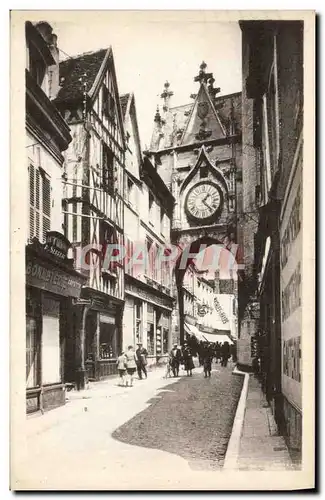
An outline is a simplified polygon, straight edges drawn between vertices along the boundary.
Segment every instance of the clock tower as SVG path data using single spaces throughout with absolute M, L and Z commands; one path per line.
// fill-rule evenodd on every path
M 228 95 L 220 95 L 220 88 L 215 88 L 213 74 L 207 72 L 207 64 L 203 62 L 194 81 L 199 85 L 197 93 L 190 95 L 191 102 L 180 106 L 172 107 L 170 85 L 167 81 L 162 95 L 164 106 L 157 110 L 150 148 L 146 153 L 154 164 L 157 171 L 173 195 L 175 202 L 172 221 L 171 242 L 192 255 L 200 249 L 200 243 L 207 246 L 216 245 L 223 248 L 231 246 L 236 248 L 241 238 L 238 218 L 241 204 L 242 188 L 241 92 Z M 182 342 L 184 335 L 182 328 L 182 300 L 181 293 L 182 281 L 185 271 L 176 265 L 174 275 L 174 284 L 178 299 L 179 334 L 177 339 Z

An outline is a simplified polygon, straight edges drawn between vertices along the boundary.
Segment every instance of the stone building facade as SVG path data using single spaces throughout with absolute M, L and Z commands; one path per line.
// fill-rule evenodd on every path
M 259 212 L 257 230 L 255 238 L 255 250 L 251 255 L 251 261 L 254 268 L 256 283 L 256 295 L 260 315 L 253 356 L 259 360 L 258 370 L 266 396 L 273 410 L 279 429 L 286 436 L 289 448 L 294 457 L 301 458 L 302 426 L 302 383 L 301 362 L 303 351 L 301 324 L 302 318 L 301 283 L 302 269 L 302 203 L 303 111 L 303 23 L 298 21 L 274 22 L 245 22 L 241 23 L 243 47 L 243 104 L 247 109 L 246 122 L 243 126 L 243 134 L 250 138 L 251 150 L 248 171 L 259 187 L 255 202 Z
M 180 343 L 184 341 L 184 304 L 182 282 L 187 267 L 200 250 L 201 246 L 221 245 L 231 252 L 237 245 L 239 233 L 237 221 L 242 210 L 242 150 L 241 135 L 242 109 L 240 92 L 230 95 L 218 96 L 220 89 L 214 87 L 214 79 L 212 74 L 207 72 L 207 66 L 203 61 L 198 75 L 194 79 L 198 85 L 198 93 L 190 96 L 194 102 L 173 108 L 170 102 L 173 94 L 167 81 L 161 96 L 163 103 L 162 109 L 157 108 L 150 148 L 145 154 L 149 157 L 175 199 L 171 231 L 171 242 L 179 247 L 181 255 L 175 265 L 173 285 L 177 301 L 175 319 L 180 318 L 179 323 L 175 322 L 173 328 Z

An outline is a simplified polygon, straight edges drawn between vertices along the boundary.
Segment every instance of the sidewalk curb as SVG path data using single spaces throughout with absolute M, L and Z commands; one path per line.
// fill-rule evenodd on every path
M 223 467 L 223 470 L 233 470 L 237 468 L 237 462 L 240 448 L 240 444 L 246 408 L 246 403 L 248 390 L 248 386 L 250 374 L 239 370 L 236 367 L 233 371 L 233 375 L 244 375 L 244 380 L 242 389 L 236 412 L 232 430 L 228 445 Z

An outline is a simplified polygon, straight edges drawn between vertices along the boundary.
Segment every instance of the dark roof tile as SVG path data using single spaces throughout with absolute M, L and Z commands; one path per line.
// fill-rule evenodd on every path
M 83 94 L 83 87 L 81 79 L 85 73 L 87 85 L 86 90 L 90 90 L 95 80 L 108 49 L 101 49 L 94 52 L 88 52 L 65 60 L 60 63 L 60 82 L 61 88 L 55 101 L 57 102 L 72 101 L 82 98 Z

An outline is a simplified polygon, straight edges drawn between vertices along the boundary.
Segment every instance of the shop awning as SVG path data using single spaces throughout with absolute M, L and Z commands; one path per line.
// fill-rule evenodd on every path
M 202 335 L 208 342 L 212 342 L 213 343 L 218 342 L 222 344 L 228 341 L 229 345 L 233 345 L 233 342 L 229 336 L 221 334 L 216 334 L 202 333 Z
M 186 322 L 184 322 L 184 326 L 185 330 L 188 334 L 193 335 L 199 340 L 205 340 L 203 335 L 197 327 Z

